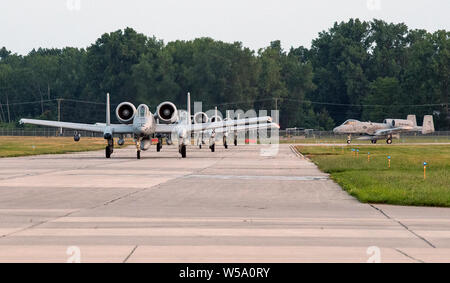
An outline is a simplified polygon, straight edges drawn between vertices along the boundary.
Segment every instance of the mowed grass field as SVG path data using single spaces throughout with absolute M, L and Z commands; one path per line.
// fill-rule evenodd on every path
M 300 144 L 346 144 L 347 138 L 346 136 L 335 136 L 337 137 L 330 136 L 332 137 L 300 138 L 293 137 L 291 138 L 281 138 L 279 143 Z M 403 136 L 399 139 L 394 139 L 393 142 L 394 144 L 413 143 L 450 143 L 450 136 L 416 136 L 418 137 L 410 136 Z M 365 144 L 369 145 L 372 143 L 368 140 L 358 140 L 356 136 L 352 140 L 352 144 Z M 386 145 L 386 140 L 379 140 L 376 144 L 382 145 Z
M 312 160 L 323 171 L 330 174 L 335 181 L 350 194 L 362 202 L 369 203 L 378 203 L 399 205 L 432 206 L 450 207 L 450 145 L 397 145 L 361 146 L 357 147 L 351 146 L 297 146 L 297 150 Z M 423 162 L 427 162 L 426 179 L 424 177 Z M 352 152 L 352 148 L 359 149 L 359 156 Z M 388 156 L 391 156 L 391 168 L 388 168 Z M 370 161 L 367 160 L 370 151 Z
M 0 136 L 0 157 L 11 157 L 44 154 L 58 154 L 70 152 L 76 152 L 105 149 L 106 144 L 104 138 L 92 138 L 82 137 L 79 142 L 74 142 L 72 137 L 9 137 Z

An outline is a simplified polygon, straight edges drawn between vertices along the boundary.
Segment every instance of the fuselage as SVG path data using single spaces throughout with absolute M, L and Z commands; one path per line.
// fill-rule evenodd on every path
M 147 105 L 143 104 L 142 104 L 140 105 L 139 105 L 136 112 L 137 112 L 133 120 L 133 127 L 134 135 L 138 137 L 146 137 L 151 135 L 155 133 L 155 131 L 156 123 L 154 117 L 150 111 Z
M 363 122 L 362 122 L 355 120 L 348 120 L 341 125 L 335 128 L 334 128 L 333 132 L 339 134 L 363 134 L 372 135 L 377 131 L 382 129 L 386 129 L 390 128 L 390 125 L 385 123 Z

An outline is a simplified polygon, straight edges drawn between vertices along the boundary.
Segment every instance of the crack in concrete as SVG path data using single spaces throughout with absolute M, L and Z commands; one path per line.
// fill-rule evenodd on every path
M 134 254 L 135 250 L 139 247 L 138 246 L 137 244 L 127 256 L 124 260 L 123 263 L 126 263 L 130 257 Z
M 406 225 L 400 221 L 394 218 L 393 218 L 387 214 L 381 209 L 371 204 L 369 204 L 370 206 L 382 214 L 387 218 L 397 223 L 404 228 L 409 232 L 418 238 L 423 241 L 428 245 L 433 248 L 436 248 L 436 246 L 435 246 L 429 241 L 412 230 Z
M 395 250 L 406 257 L 411 259 L 417 262 L 421 263 L 425 263 L 425 262 L 419 259 L 417 259 L 409 255 L 405 252 L 404 252 L 401 250 L 396 248 Z

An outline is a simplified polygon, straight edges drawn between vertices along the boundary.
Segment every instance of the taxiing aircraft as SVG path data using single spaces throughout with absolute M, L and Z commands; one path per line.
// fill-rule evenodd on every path
M 188 92 L 188 108 L 184 115 L 180 115 L 182 111 L 178 111 L 175 105 L 171 102 L 164 102 L 158 105 L 155 115 L 151 113 L 148 106 L 143 103 L 136 108 L 131 102 L 123 102 L 118 105 L 115 112 L 117 117 L 121 124 L 111 124 L 110 113 L 110 101 L 109 94 L 107 94 L 106 105 L 106 123 L 86 124 L 30 119 L 21 119 L 20 124 L 32 124 L 50 127 L 65 128 L 80 131 L 87 131 L 103 133 L 103 137 L 107 142 L 105 153 L 106 158 L 110 158 L 114 148 L 114 134 L 119 135 L 118 145 L 122 146 L 125 142 L 124 135 L 129 134 L 133 135 L 137 153 L 137 159 L 140 159 L 141 150 L 146 151 L 151 147 L 153 137 L 158 137 L 157 152 L 162 148 L 162 136 L 169 136 L 169 144 L 171 144 L 171 137 L 175 136 L 178 138 L 179 152 L 183 158 L 186 158 L 186 146 L 190 140 L 191 132 L 199 132 L 218 133 L 229 127 L 233 127 L 238 130 L 245 130 L 249 127 L 258 129 L 279 128 L 277 124 L 273 123 L 271 117 L 264 117 L 241 119 L 225 121 L 220 122 L 216 121 L 198 124 L 192 124 L 190 105 L 190 95 Z M 80 136 L 77 132 L 74 137 L 75 142 L 80 140 Z
M 423 125 L 421 126 L 417 126 L 416 117 L 415 115 L 408 115 L 407 120 L 399 119 L 385 119 L 383 123 L 363 122 L 351 119 L 346 121 L 341 125 L 333 129 L 333 132 L 339 134 L 348 134 L 347 143 L 350 145 L 352 134 L 363 135 L 358 140 L 371 140 L 372 143 L 376 143 L 378 140 L 385 139 L 387 144 L 391 144 L 394 136 L 404 132 L 420 132 L 423 134 L 427 134 L 435 132 L 434 127 L 433 117 L 429 115 L 424 116 Z

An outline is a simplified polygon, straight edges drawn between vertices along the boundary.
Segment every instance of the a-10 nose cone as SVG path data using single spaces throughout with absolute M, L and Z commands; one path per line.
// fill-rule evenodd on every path
M 338 133 L 340 129 L 340 125 L 339 127 L 335 127 L 333 130 L 334 133 Z

